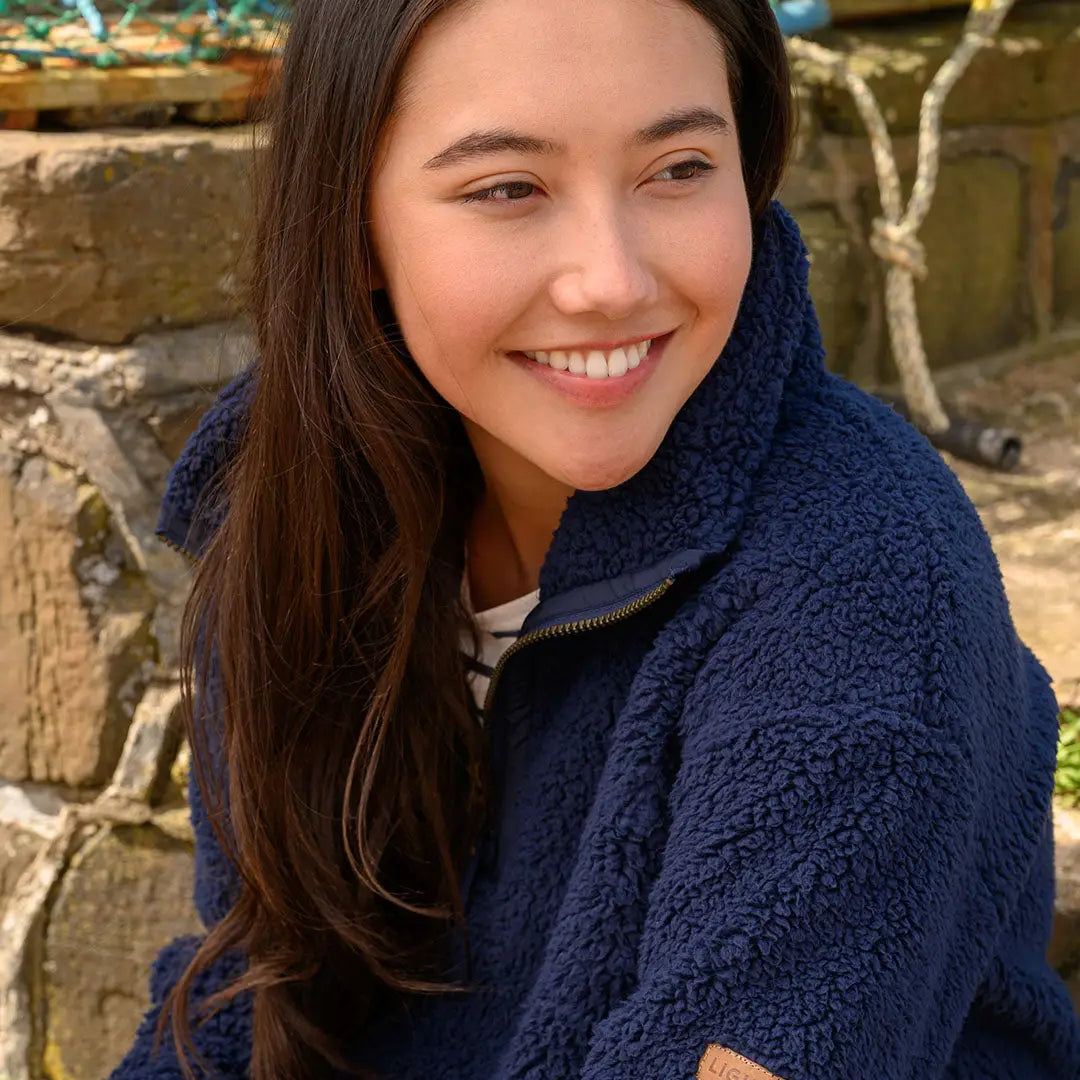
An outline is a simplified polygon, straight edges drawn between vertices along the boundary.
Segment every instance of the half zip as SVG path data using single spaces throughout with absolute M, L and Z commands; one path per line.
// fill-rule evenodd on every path
M 674 584 L 678 570 L 673 570 L 660 582 L 624 605 L 601 615 L 542 627 L 524 633 L 502 654 L 493 671 L 485 697 L 482 712 L 485 731 L 493 756 L 501 758 L 499 748 L 504 748 L 505 732 L 499 732 L 500 742 L 495 744 L 496 735 L 491 708 L 498 684 L 508 659 L 525 647 L 538 641 L 572 634 L 613 624 L 638 613 L 661 598 Z M 476 843 L 471 850 L 463 872 L 460 885 L 462 904 L 467 905 L 475 877 L 481 863 L 493 864 L 497 857 L 498 840 L 492 814 L 501 797 L 499 793 L 499 778 L 496 777 L 488 818 Z
M 489 683 L 482 710 L 486 725 L 490 727 L 490 709 L 499 680 L 508 659 L 526 646 L 540 640 L 571 634 L 612 624 L 638 612 L 663 596 L 674 583 L 676 577 L 669 575 L 662 582 L 624 606 L 599 616 L 547 626 L 526 632 L 510 645 L 497 662 Z

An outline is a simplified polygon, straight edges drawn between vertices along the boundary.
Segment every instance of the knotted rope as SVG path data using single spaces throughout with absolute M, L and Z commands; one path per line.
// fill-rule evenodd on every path
M 836 84 L 845 86 L 851 94 L 869 136 L 883 215 L 874 221 L 870 242 L 871 250 L 886 263 L 885 303 L 892 351 L 900 375 L 904 396 L 915 422 L 926 434 L 941 434 L 951 426 L 930 374 L 917 312 L 914 279 L 925 279 L 928 272 L 925 251 L 917 235 L 928 213 L 936 186 L 940 162 L 941 118 L 945 100 L 978 51 L 991 44 L 1016 0 L 973 0 L 959 42 L 934 77 L 920 104 L 917 174 L 907 206 L 903 204 L 900 179 L 889 131 L 880 107 L 867 82 L 853 70 L 846 55 L 797 36 L 789 39 L 791 55 L 822 66 Z

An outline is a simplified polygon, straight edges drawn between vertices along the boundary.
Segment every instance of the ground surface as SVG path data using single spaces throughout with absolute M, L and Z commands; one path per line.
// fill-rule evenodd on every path
M 975 377 L 946 392 L 949 399 L 964 415 L 1015 428 L 1025 437 L 1020 467 L 1009 473 L 992 471 L 945 455 L 981 514 L 999 559 L 1014 618 L 1021 636 L 1050 671 L 1061 706 L 1080 706 L 1080 353 L 1079 349 L 1048 359 L 1027 361 L 995 376 Z

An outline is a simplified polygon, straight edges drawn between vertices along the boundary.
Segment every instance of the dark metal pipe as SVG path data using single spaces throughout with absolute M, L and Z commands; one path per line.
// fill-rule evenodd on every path
M 934 447 L 948 452 L 959 458 L 1001 471 L 1010 471 L 1016 468 L 1020 461 L 1022 450 L 1022 438 L 1018 433 L 1009 429 L 990 426 L 957 415 L 947 409 L 946 414 L 950 426 L 945 431 L 933 434 L 923 432 Z M 910 411 L 902 398 L 886 394 L 877 394 L 878 398 L 910 422 Z

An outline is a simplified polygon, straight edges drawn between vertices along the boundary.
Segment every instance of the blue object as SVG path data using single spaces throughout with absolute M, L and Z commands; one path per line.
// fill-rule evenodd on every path
M 1075 1080 L 1080 1074 L 1080 1027 L 1064 984 L 1044 960 L 1052 919 L 1051 789 L 1058 726 L 1047 672 L 1017 639 L 989 539 L 959 482 L 922 435 L 888 408 L 825 368 L 818 322 L 809 296 L 807 252 L 792 218 L 775 203 L 766 215 L 731 342 L 675 419 L 656 455 L 634 478 L 610 490 L 573 494 L 540 573 L 540 601 L 524 631 L 617 612 L 670 578 L 668 592 L 617 622 L 524 645 L 507 663 L 490 709 L 499 813 L 466 872 L 474 991 L 419 999 L 357 1032 L 351 1051 L 357 1062 L 403 1080 L 691 1080 L 710 1044 L 728 1047 L 785 1080 Z M 253 368 L 221 393 L 171 471 L 159 534 L 198 555 L 214 522 L 193 516 L 196 499 L 228 459 L 242 429 Z M 155 1063 L 150 1049 L 158 1007 L 196 945 L 186 937 L 163 950 L 151 975 L 153 1005 L 113 1080 L 180 1080 L 169 1037 Z M 223 1080 L 246 1077 L 250 1051 L 251 999 L 241 998 L 195 1030 L 196 1045 Z M 236 878 L 220 852 L 193 780 L 197 908 L 208 925 L 227 912 Z M 236 955 L 200 978 L 200 995 L 243 966 Z
M 785 36 L 804 35 L 831 24 L 831 12 L 827 0 L 772 0 L 772 5 L 781 31 Z
M 65 7 L 76 9 L 86 22 L 91 33 L 98 41 L 104 41 L 108 35 L 103 19 L 92 0 L 62 0 Z

